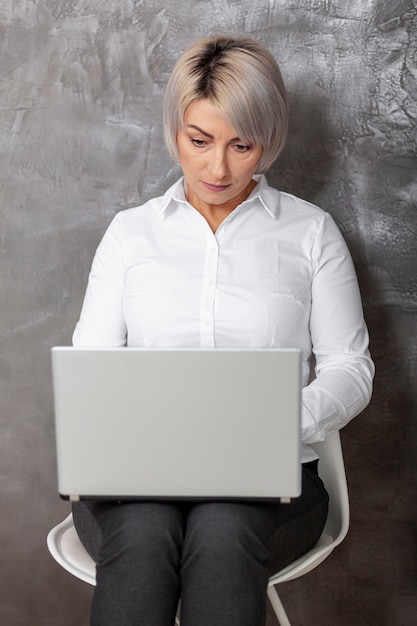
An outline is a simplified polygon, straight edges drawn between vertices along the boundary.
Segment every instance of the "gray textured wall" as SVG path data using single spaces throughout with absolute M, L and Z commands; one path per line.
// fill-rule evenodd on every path
M 94 249 L 114 212 L 160 193 L 178 175 L 162 148 L 161 96 L 174 60 L 190 40 L 213 31 L 247 32 L 266 44 L 281 62 L 291 96 L 292 118 L 290 140 L 282 158 L 269 174 L 270 182 L 316 203 L 332 213 L 349 242 L 358 271 L 377 369 L 374 399 L 364 414 L 344 430 L 343 438 L 352 503 L 352 527 L 347 540 L 329 560 L 307 578 L 287 584 L 282 592 L 294 625 L 355 626 L 410 626 L 417 622 L 416 545 L 416 305 L 416 92 L 417 64 L 415 0 L 214 0 L 210 1 L 174 0 L 0 0 L 0 281 L 1 303 L 0 350 L 0 624 L 15 626 L 79 626 L 86 623 L 91 590 L 59 569 L 46 553 L 45 538 L 48 529 L 67 513 L 67 505 L 57 499 L 49 353 L 51 345 L 69 343 L 81 302 Z

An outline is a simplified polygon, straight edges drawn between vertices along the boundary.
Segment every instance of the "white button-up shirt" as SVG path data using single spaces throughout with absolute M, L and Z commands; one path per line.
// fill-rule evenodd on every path
M 340 429 L 368 404 L 372 390 L 373 364 L 368 353 L 368 333 L 364 322 L 360 294 L 352 261 L 344 240 L 330 215 L 310 203 L 269 187 L 264 176 L 258 176 L 258 184 L 249 197 L 224 220 L 214 235 L 205 219 L 186 201 L 182 178 L 163 195 L 143 205 L 117 213 L 96 251 L 80 319 L 74 332 L 73 343 L 78 346 L 198 347 L 299 348 L 302 353 L 302 461 L 313 460 L 317 455 L 305 444 L 324 439 L 329 430 Z M 316 361 L 315 379 L 310 383 L 310 361 L 313 353 Z

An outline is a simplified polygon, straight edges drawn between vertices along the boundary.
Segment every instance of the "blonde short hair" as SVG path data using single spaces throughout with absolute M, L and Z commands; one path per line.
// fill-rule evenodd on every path
M 238 134 L 241 139 L 262 147 L 262 155 L 258 165 L 257 172 L 264 172 L 278 156 L 284 147 L 288 128 L 288 107 L 285 87 L 279 67 L 272 54 L 261 45 L 250 38 L 220 35 L 214 35 L 197 40 L 187 48 L 176 64 L 168 81 L 164 99 L 164 136 L 168 151 L 174 160 L 178 162 L 177 131 L 183 126 L 185 112 L 191 103 L 199 99 L 206 98 L 217 108 L 226 121 Z

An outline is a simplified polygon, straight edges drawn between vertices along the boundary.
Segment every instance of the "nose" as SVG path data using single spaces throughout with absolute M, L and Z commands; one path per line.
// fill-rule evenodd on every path
M 209 166 L 210 174 L 214 180 L 210 181 L 214 183 L 223 179 L 227 176 L 229 172 L 229 168 L 227 156 L 227 149 L 221 148 L 214 148 L 210 155 Z

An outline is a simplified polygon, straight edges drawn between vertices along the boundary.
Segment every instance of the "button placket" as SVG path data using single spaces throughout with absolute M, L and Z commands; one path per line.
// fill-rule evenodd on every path
M 214 322 L 214 306 L 217 282 L 218 260 L 218 245 L 215 236 L 213 234 L 207 239 L 205 264 L 204 268 L 201 298 L 200 317 L 200 323 L 201 341 L 203 347 L 215 347 Z

